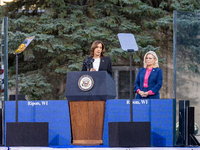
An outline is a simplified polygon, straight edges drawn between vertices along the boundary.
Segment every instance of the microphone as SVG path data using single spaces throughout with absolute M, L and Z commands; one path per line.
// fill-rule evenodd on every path
M 92 65 L 92 64 L 94 61 L 93 57 L 92 59 L 85 58 L 83 63 L 86 67 L 87 71 L 90 71 L 90 69 Z
M 88 67 L 89 68 L 88 62 L 88 58 L 85 58 L 83 64 L 84 65 L 86 66 L 86 70 L 89 71 Z
M 88 58 L 85 58 L 83 63 L 86 64 L 87 64 L 88 60 Z
M 93 57 L 92 59 L 89 60 L 89 71 L 92 67 L 92 64 L 94 61 Z
M 94 61 L 94 60 L 93 57 L 90 61 L 91 65 Z

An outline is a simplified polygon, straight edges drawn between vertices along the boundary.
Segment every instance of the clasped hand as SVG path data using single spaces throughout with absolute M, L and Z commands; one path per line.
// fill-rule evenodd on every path
M 91 68 L 90 71 L 96 71 L 96 69 L 95 68 Z
M 141 97 L 146 97 L 150 94 L 148 92 L 140 91 L 137 93 L 141 95 Z

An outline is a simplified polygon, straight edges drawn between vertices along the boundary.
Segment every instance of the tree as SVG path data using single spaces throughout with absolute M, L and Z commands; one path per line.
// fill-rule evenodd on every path
M 35 36 L 35 38 L 25 51 L 19 55 L 19 82 L 20 92 L 30 96 L 29 99 L 64 99 L 64 93 L 67 71 L 77 71 L 81 70 L 83 59 L 89 55 L 91 43 L 95 40 L 102 40 L 106 46 L 106 53 L 112 57 L 113 64 L 117 64 L 120 59 L 129 60 L 129 54 L 124 52 L 121 48 L 117 37 L 117 33 L 134 33 L 137 43 L 139 47 L 139 51 L 135 52 L 133 56 L 133 64 L 142 67 L 143 56 L 147 51 L 151 50 L 159 52 L 159 49 L 165 47 L 166 43 L 172 43 L 171 39 L 173 34 L 172 19 L 172 14 L 174 9 L 199 10 L 199 3 L 194 0 L 187 0 L 181 1 L 175 0 L 171 1 L 165 0 L 31 0 L 15 0 L 0 8 L 3 16 L 9 16 L 9 83 L 10 87 L 14 86 L 15 76 L 15 57 L 13 53 L 25 38 L 29 36 Z M 160 59 L 162 62 L 164 59 Z

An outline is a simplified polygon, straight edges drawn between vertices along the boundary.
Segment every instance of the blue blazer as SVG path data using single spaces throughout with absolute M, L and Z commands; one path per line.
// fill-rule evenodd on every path
M 145 92 L 150 90 L 154 93 L 156 94 L 154 95 L 149 95 L 148 97 L 144 98 L 142 97 L 138 94 L 137 93 L 136 99 L 158 99 L 160 98 L 159 93 L 160 88 L 161 90 L 163 78 L 162 69 L 158 68 L 153 68 L 149 76 L 148 81 L 148 88 L 145 88 L 143 87 L 145 74 L 146 72 L 146 68 L 140 68 L 138 73 L 137 76 L 135 83 L 134 92 L 136 92 L 139 88 L 141 91 L 145 91 Z
M 105 57 L 100 57 L 100 62 L 99 71 L 107 71 L 112 77 L 112 67 L 111 58 L 107 56 L 104 58 Z M 87 65 L 84 63 L 83 62 L 82 71 L 87 71 Z M 92 64 L 88 66 L 89 68 L 90 71 L 90 68 L 93 68 L 93 64 Z M 88 60 L 89 61 L 93 58 L 91 57 L 87 58 Z M 85 63 L 85 58 L 84 61 Z

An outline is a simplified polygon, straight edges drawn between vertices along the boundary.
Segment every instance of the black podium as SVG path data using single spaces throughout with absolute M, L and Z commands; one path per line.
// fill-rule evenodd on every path
M 107 99 L 114 99 L 116 96 L 116 89 L 115 82 L 111 76 L 105 71 L 91 72 L 84 71 L 80 72 L 68 72 L 67 77 L 66 89 L 65 94 L 66 97 L 69 101 L 70 116 L 72 136 L 72 144 L 81 145 L 96 145 L 103 144 L 103 131 L 105 111 L 105 103 Z

